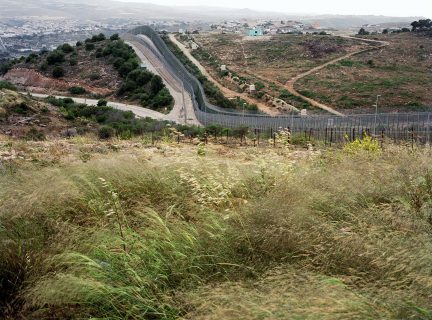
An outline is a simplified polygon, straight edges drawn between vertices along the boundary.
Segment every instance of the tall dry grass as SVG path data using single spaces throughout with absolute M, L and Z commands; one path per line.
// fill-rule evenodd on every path
M 313 159 L 293 162 L 284 154 L 235 151 L 230 154 L 208 151 L 204 157 L 166 149 L 162 155 L 137 157 L 113 155 L 103 159 L 35 171 L 25 170 L 0 178 L 0 302 L 4 317 L 41 319 L 54 318 L 170 319 L 181 317 L 191 319 L 338 319 L 348 318 L 357 319 L 430 319 L 432 283 L 432 167 L 428 150 L 409 151 L 390 147 L 384 153 L 329 151 Z

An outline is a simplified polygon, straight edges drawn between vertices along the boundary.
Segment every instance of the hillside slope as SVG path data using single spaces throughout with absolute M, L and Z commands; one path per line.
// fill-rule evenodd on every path
M 389 42 L 388 46 L 380 50 L 361 54 L 328 67 L 297 82 L 295 88 L 305 95 L 322 102 L 330 105 L 343 112 L 350 112 L 354 113 L 365 112 L 373 113 L 377 94 L 381 95 L 379 106 L 380 112 L 432 110 L 432 97 L 430 93 L 432 89 L 432 37 L 410 33 L 394 34 L 369 36 L 369 37 Z
M 250 95 L 268 104 L 275 112 L 284 113 L 292 112 L 290 106 L 300 109 L 308 109 L 313 113 L 324 111 L 313 107 L 308 102 L 289 93 L 284 87 L 287 81 L 299 74 L 343 55 L 370 47 L 370 45 L 354 39 L 349 39 L 325 35 L 280 35 L 259 37 L 253 39 L 239 35 L 221 34 L 206 34 L 204 35 L 193 35 L 194 40 L 200 45 L 199 49 L 193 51 L 193 54 L 221 84 L 233 90 L 244 92 L 249 92 L 249 85 L 254 84 L 256 91 Z M 221 64 L 227 67 L 226 73 L 220 70 Z
M 83 43 L 79 42 L 75 45 L 64 44 L 51 52 L 43 52 L 38 55 L 34 53 L 28 57 L 13 61 L 2 68 L 4 74 L 3 79 L 13 83 L 21 88 L 35 92 L 56 95 L 70 94 L 98 98 L 108 98 L 112 100 L 125 100 L 140 104 L 145 107 L 167 113 L 172 108 L 173 99 L 160 77 L 141 67 L 140 61 L 132 48 L 119 39 L 118 35 L 114 35 L 110 39 L 106 39 L 103 33 L 88 39 Z
M 60 136 L 62 131 L 67 130 L 71 125 L 63 116 L 57 107 L 42 101 L 37 101 L 31 98 L 10 90 L 2 89 L 0 92 L 0 139 L 2 135 L 18 138 L 24 138 L 32 140 L 43 140 L 47 136 Z

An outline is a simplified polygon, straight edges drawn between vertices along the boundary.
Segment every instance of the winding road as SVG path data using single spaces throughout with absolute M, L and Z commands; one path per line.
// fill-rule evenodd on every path
M 169 115 L 164 114 L 150 109 L 138 106 L 115 102 L 108 102 L 108 106 L 123 111 L 132 111 L 137 117 L 144 118 L 148 117 L 153 119 L 160 120 L 166 120 L 171 121 Z M 97 106 L 98 100 L 93 99 L 81 98 L 66 96 L 53 96 L 60 99 L 65 98 L 71 98 L 74 102 L 86 104 L 92 106 Z M 29 92 L 19 92 L 22 94 L 31 94 L 31 96 L 38 98 L 45 98 L 51 95 L 44 94 Z
M 169 34 L 169 38 L 187 57 L 191 61 L 195 64 L 202 74 L 208 78 L 212 83 L 218 87 L 227 98 L 234 98 L 239 97 L 251 104 L 257 105 L 258 109 L 270 115 L 277 115 L 278 113 L 274 111 L 271 107 L 263 103 L 251 98 L 248 94 L 244 93 L 240 93 L 227 88 L 219 83 L 204 67 L 198 60 L 194 57 L 186 46 L 176 39 L 175 34 Z
M 149 117 L 158 120 L 164 120 L 184 124 L 192 124 L 199 125 L 199 122 L 196 118 L 191 97 L 183 87 L 181 81 L 166 68 L 163 61 L 147 47 L 153 45 L 150 39 L 142 35 L 138 36 L 126 35 L 125 41 L 133 48 L 144 65 L 151 71 L 156 74 L 160 75 L 175 101 L 174 106 L 169 114 L 165 114 L 146 108 L 139 106 L 116 102 L 108 102 L 108 105 L 116 109 L 124 111 L 131 111 L 138 117 L 144 118 Z M 305 77 L 340 61 L 362 53 L 381 49 L 389 45 L 389 42 L 365 39 L 347 36 L 342 36 L 345 38 L 353 39 L 376 44 L 376 46 L 350 53 L 325 63 L 306 72 L 300 74 L 288 81 L 285 86 L 292 94 L 305 100 L 313 106 L 317 107 L 339 116 L 343 116 L 343 114 L 329 106 L 305 96 L 298 92 L 295 88 L 295 83 L 299 80 Z M 199 69 L 211 81 L 228 97 L 234 97 L 239 96 L 250 103 L 258 104 L 256 100 L 251 98 L 246 94 L 233 91 L 223 86 L 210 75 L 197 59 L 193 57 L 190 51 L 171 34 L 170 38 L 182 51 Z M 72 97 L 75 102 L 91 105 L 97 105 L 98 100 Z M 276 114 L 272 109 L 265 104 L 259 103 L 258 106 L 261 110 L 271 115 Z M 49 95 L 29 92 L 21 92 L 24 94 L 31 94 L 36 97 L 44 98 Z M 55 96 L 58 98 L 66 98 L 66 96 Z M 140 40 L 146 41 L 145 46 Z M 262 79 L 264 80 L 271 81 L 270 79 Z
M 356 55 L 367 52 L 381 49 L 389 45 L 389 42 L 375 40 L 365 39 L 349 36 L 340 36 L 345 38 L 358 40 L 371 43 L 380 44 L 377 46 L 353 52 L 332 60 L 308 71 L 300 74 L 293 78 L 288 81 L 285 86 L 288 91 L 292 94 L 303 99 L 313 106 L 320 108 L 329 112 L 336 115 L 343 116 L 343 114 L 337 111 L 331 107 L 320 102 L 305 96 L 298 92 L 295 88 L 295 83 L 299 80 L 303 78 L 327 67 L 328 66 Z
M 184 90 L 182 82 L 166 68 L 164 62 L 146 46 L 154 46 L 150 39 L 143 35 L 136 36 L 128 34 L 121 36 L 135 51 L 137 55 L 145 66 L 152 72 L 158 75 L 162 78 L 165 85 L 174 99 L 174 106 L 171 112 L 166 116 L 166 120 L 184 124 L 193 124 L 198 125 L 199 123 L 195 115 L 192 99 L 188 92 Z M 145 45 L 141 42 L 144 41 L 146 45 Z
M 130 35 L 125 35 L 124 39 L 135 51 L 137 55 L 148 70 L 160 76 L 170 93 L 174 99 L 174 104 L 173 108 L 167 115 L 150 109 L 135 105 L 109 101 L 107 106 L 120 110 L 133 112 L 137 117 L 142 118 L 148 117 L 153 119 L 160 120 L 170 121 L 181 124 L 187 124 L 198 125 L 200 124 L 195 115 L 193 108 L 192 98 L 184 89 L 181 82 L 164 67 L 164 63 L 150 50 L 145 46 L 140 43 L 139 39 L 142 39 L 152 45 L 152 41 L 144 36 L 137 37 Z M 84 98 L 65 96 L 54 96 L 57 98 L 71 98 L 78 103 L 84 103 L 93 106 L 97 106 L 98 100 Z M 41 98 L 45 98 L 51 95 L 31 92 L 20 92 L 23 94 L 30 94 L 35 97 Z
M 389 42 L 369 39 L 365 39 L 352 36 L 339 36 L 348 39 L 353 39 L 373 44 L 377 44 L 377 46 L 372 47 L 353 52 L 334 59 L 298 75 L 288 81 L 284 86 L 290 93 L 306 101 L 311 105 L 335 115 L 342 116 L 344 115 L 330 106 L 305 96 L 297 91 L 295 88 L 295 83 L 299 80 L 305 77 L 340 61 L 362 53 L 381 49 L 389 45 Z M 255 100 L 250 98 L 247 94 L 241 94 L 225 87 L 219 83 L 216 79 L 211 76 L 203 66 L 182 43 L 177 40 L 174 34 L 169 35 L 170 40 L 178 46 L 181 50 L 199 69 L 211 81 L 228 97 L 239 96 L 251 103 L 254 103 L 258 105 L 259 109 L 271 115 L 275 115 L 276 114 L 274 110 L 265 104 L 259 103 Z M 258 77 L 266 81 L 273 82 L 273 80 L 261 77 Z

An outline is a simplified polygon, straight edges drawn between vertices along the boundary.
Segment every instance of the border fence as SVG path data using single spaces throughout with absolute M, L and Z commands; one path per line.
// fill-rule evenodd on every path
M 404 140 L 414 140 L 420 142 L 427 143 L 431 142 L 431 135 L 430 120 L 432 120 L 432 112 L 403 113 L 362 114 L 341 116 L 333 115 L 312 115 L 304 116 L 296 115 L 272 116 L 245 111 L 241 112 L 225 109 L 215 106 L 208 102 L 202 86 L 198 79 L 188 72 L 184 66 L 171 51 L 157 32 L 147 25 L 131 30 L 125 37 L 132 37 L 153 52 L 163 62 L 170 72 L 182 85 L 187 93 L 191 96 L 195 114 L 200 123 L 206 126 L 214 124 L 229 128 L 244 126 L 252 130 L 260 130 L 265 131 L 272 130 L 276 131 L 282 128 L 288 128 L 292 134 L 304 134 L 318 137 L 322 140 L 336 142 L 363 136 L 367 134 L 375 137 L 386 137 L 395 141 Z M 146 35 L 153 43 L 152 45 L 136 35 Z

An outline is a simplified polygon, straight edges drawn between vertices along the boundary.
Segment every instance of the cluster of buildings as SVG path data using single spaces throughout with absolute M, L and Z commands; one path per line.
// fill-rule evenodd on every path
M 367 31 L 373 33 L 371 34 L 382 33 L 386 30 L 386 32 L 390 33 L 394 33 L 403 32 L 409 30 L 411 30 L 411 26 L 410 23 L 386 23 L 382 24 L 367 24 L 360 26 L 363 28 Z
M 233 33 L 242 34 L 259 37 L 268 34 L 272 35 L 281 34 L 298 34 L 318 32 L 324 30 L 314 26 L 295 21 L 270 21 L 272 20 L 254 21 L 243 20 L 239 21 L 225 21 L 221 23 L 211 25 L 211 30 L 223 33 Z
M 74 43 L 79 40 L 82 40 L 96 33 L 102 32 L 108 35 L 127 30 L 134 26 L 134 23 L 126 20 L 115 20 L 99 22 L 95 21 L 83 21 L 53 17 L 41 18 L 23 17 L 21 18 L 16 18 L 0 21 L 0 50 L 5 56 L 6 52 L 11 58 L 27 55 L 33 52 L 38 52 L 44 49 L 52 50 L 64 43 Z
M 164 30 L 173 31 L 181 28 L 198 30 L 209 29 L 208 23 L 199 22 L 189 23 L 173 20 L 137 20 L 125 18 L 123 19 L 105 19 L 98 21 L 86 21 L 74 19 L 67 19 L 59 17 L 17 17 L 0 20 L 0 54 L 3 60 L 6 58 L 15 58 L 35 52 L 39 52 L 42 50 L 52 50 L 65 43 L 73 44 L 83 40 L 95 34 L 102 32 L 108 36 L 114 33 L 122 33 L 135 27 L 140 25 L 147 24 L 158 30 Z

